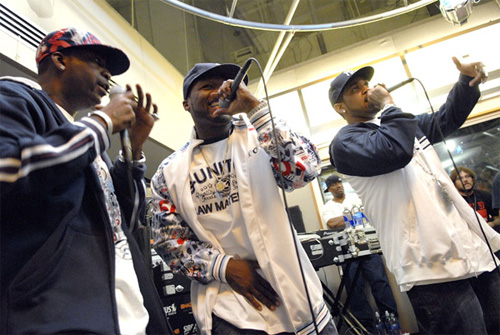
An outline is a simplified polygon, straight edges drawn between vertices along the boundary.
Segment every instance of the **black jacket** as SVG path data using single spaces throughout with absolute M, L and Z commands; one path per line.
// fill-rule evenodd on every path
M 400 169 L 407 165 L 413 157 L 413 151 L 415 138 L 422 138 L 426 136 L 431 145 L 443 140 L 441 133 L 446 137 L 455 131 L 464 123 L 480 97 L 478 85 L 470 88 L 468 82 L 474 78 L 461 74 L 458 81 L 449 93 L 446 101 L 435 114 L 423 114 L 415 115 L 402 112 L 400 108 L 394 107 L 389 108 L 381 114 L 380 126 L 370 122 L 361 122 L 342 127 L 329 146 L 330 162 L 341 173 L 349 175 L 365 177 L 381 175 Z
M 103 151 L 109 147 L 109 138 L 104 129 L 84 119 L 74 124 L 69 122 L 45 92 L 17 82 L 2 80 L 0 85 L 0 166 L 1 307 L 0 334 L 38 333 L 42 334 L 77 333 L 118 334 L 119 330 L 114 282 L 115 255 L 112 228 L 106 211 L 103 191 L 92 164 L 97 155 L 107 158 Z M 134 198 L 128 195 L 126 165 L 117 160 L 110 170 L 123 217 L 123 230 L 127 236 L 139 284 L 150 319 L 147 332 L 151 334 L 171 334 L 161 303 L 144 258 L 128 227 L 133 210 L 143 209 L 145 188 L 141 186 L 145 167 L 136 167 L 133 173 L 137 191 Z

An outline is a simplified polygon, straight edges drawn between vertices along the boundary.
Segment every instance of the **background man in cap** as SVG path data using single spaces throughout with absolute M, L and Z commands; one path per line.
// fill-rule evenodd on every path
M 347 208 L 351 210 L 353 206 L 357 206 L 359 208 L 361 205 L 361 201 L 355 193 L 346 194 L 340 176 L 333 174 L 328 177 L 325 181 L 326 187 L 324 194 L 329 192 L 332 194 L 333 198 L 326 202 L 323 207 L 321 212 L 323 220 L 330 229 L 340 228 L 344 230 L 345 224 L 343 213 L 344 209 Z
M 0 193 L 1 275 L 1 334 L 35 333 L 44 334 L 67 333 L 119 334 L 170 333 L 160 301 L 139 248 L 132 235 L 132 226 L 137 229 L 145 193 L 143 179 L 145 168 L 141 151 L 155 121 L 150 111 L 158 111 L 149 94 L 145 95 L 137 84 L 137 102 L 129 86 L 127 92 L 117 96 L 106 106 L 97 106 L 108 91 L 110 76 L 121 74 L 129 68 L 129 59 L 121 50 L 102 44 L 92 33 L 70 28 L 49 33 L 38 47 L 36 58 L 39 74 L 39 84 L 22 78 L 3 78 L 0 82 Z M 112 165 L 105 152 L 109 147 L 111 134 L 129 128 L 132 151 L 132 180 L 128 180 L 127 166 L 121 157 Z M 78 110 L 91 109 L 91 113 L 77 122 L 72 119 Z M 129 182 L 133 183 L 134 194 L 130 194 Z
M 193 279 L 191 295 L 195 317 L 202 334 L 315 334 L 315 329 L 295 250 L 294 239 L 297 244 L 316 324 L 321 334 L 337 334 L 336 330 L 322 296 L 321 284 L 306 254 L 291 227 L 276 185 L 280 185 L 279 174 L 283 174 L 284 190 L 289 191 L 305 185 L 320 173 L 320 160 L 314 145 L 307 139 L 295 133 L 282 120 L 275 120 L 279 143 L 275 143 L 272 133 L 271 117 L 267 104 L 256 99 L 241 82 L 235 100 L 226 108 L 219 107 L 219 99 L 225 99 L 230 92 L 230 84 L 240 69 L 236 64 L 201 63 L 194 66 L 183 80 L 184 109 L 190 113 L 195 124 L 192 137 L 187 144 L 163 161 L 151 181 L 153 200 L 153 225 L 155 233 L 155 248 L 173 270 Z M 282 160 L 281 166 L 277 163 L 276 148 L 280 149 Z
M 344 275 L 346 277 L 347 291 L 350 292 L 348 308 L 366 329 L 370 333 L 375 333 L 375 311 L 373 311 L 366 297 L 364 289 L 366 284 L 370 285 L 371 291 L 381 316 L 385 318 L 385 311 L 392 313 L 397 317 L 398 315 L 397 306 L 385 270 L 382 258 L 379 254 L 373 254 L 351 262 L 348 268 L 345 263 L 342 267 Z M 331 229 L 345 229 L 344 212 L 345 208 L 351 211 L 354 205 L 359 209 L 362 208 L 362 203 L 358 196 L 354 193 L 345 193 L 342 180 L 339 175 L 333 174 L 326 179 L 326 188 L 324 192 L 330 192 L 334 197 L 324 204 L 321 212 L 323 220 Z M 355 282 L 354 279 L 358 267 L 362 268 L 360 274 Z M 354 284 L 353 289 L 349 287 Z
M 416 115 L 405 113 L 393 104 L 393 100 L 384 86 L 369 87 L 369 81 L 373 74 L 373 68 L 366 67 L 355 72 L 344 72 L 332 81 L 329 93 L 330 101 L 335 110 L 344 117 L 349 124 L 341 129 L 330 145 L 330 161 L 348 180 L 365 205 L 366 213 L 377 230 L 388 268 L 394 274 L 401 291 L 407 292 L 417 318 L 421 332 L 435 334 L 473 334 L 498 333 L 500 328 L 500 279 L 494 260 L 483 238 L 481 227 L 494 250 L 500 249 L 500 235 L 481 219 L 479 226 L 474 213 L 457 191 L 444 169 L 431 144 L 442 140 L 439 130 L 446 136 L 460 127 L 466 119 L 480 96 L 478 84 L 486 79 L 482 63 L 461 64 L 457 59 L 452 58 L 461 76 L 450 92 L 446 102 L 435 115 L 429 114 Z M 381 119 L 375 119 L 375 115 L 382 110 Z

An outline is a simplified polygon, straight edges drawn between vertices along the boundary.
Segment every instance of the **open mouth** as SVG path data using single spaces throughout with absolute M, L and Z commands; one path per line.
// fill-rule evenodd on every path
M 210 107 L 213 108 L 219 108 L 219 100 L 218 99 L 211 101 L 209 104 Z

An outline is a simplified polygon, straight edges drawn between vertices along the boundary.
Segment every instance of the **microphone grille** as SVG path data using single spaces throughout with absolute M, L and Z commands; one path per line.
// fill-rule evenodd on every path
M 109 95 L 110 97 L 117 94 L 122 94 L 126 92 L 126 90 L 122 87 L 118 85 L 113 85 L 115 86 L 112 86 L 109 92 Z

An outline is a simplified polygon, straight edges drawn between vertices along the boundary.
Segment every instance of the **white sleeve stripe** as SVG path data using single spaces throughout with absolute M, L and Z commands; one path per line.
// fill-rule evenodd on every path
M 21 153 L 21 160 L 12 157 L 0 159 L 0 181 L 10 182 L 14 182 L 21 178 L 26 176 L 31 172 L 40 169 L 65 163 L 70 161 L 82 155 L 95 145 L 98 155 L 106 148 L 100 148 L 99 134 L 94 131 L 94 125 L 88 126 L 82 122 L 83 129 L 67 142 L 60 146 L 56 147 L 47 144 L 43 144 L 24 149 Z M 109 137 L 104 132 L 104 147 L 109 143 Z M 103 127 L 99 125 L 96 130 L 100 132 Z M 29 162 L 24 166 L 21 162 Z
M 43 144 L 36 146 L 24 149 L 21 153 L 21 160 L 24 161 L 36 158 L 36 156 L 59 154 L 71 150 L 71 147 L 83 141 L 90 135 L 86 129 L 80 132 L 69 141 L 60 146 L 56 147 L 52 146 L 48 144 Z
M 21 165 L 21 161 L 18 159 L 13 158 L 11 157 L 7 157 L 9 158 L 0 159 L 0 168 L 5 168 L 3 167 L 10 168 L 8 167 L 15 168 L 19 168 Z
M 23 177 L 27 176 L 31 172 L 40 169 L 68 162 L 81 155 L 85 153 L 92 144 L 90 143 L 86 145 L 81 147 L 74 151 L 72 151 L 66 155 L 62 156 L 58 156 L 56 159 L 45 160 L 27 165 L 21 169 L 16 169 L 16 173 L 0 173 L 0 181 L 10 182 L 14 182 Z
M 110 147 L 110 138 L 106 128 L 105 128 L 103 124 L 93 118 L 89 117 L 83 117 L 79 122 L 74 123 L 89 128 L 96 132 L 94 138 L 99 145 L 97 147 L 101 148 L 99 138 L 103 142 L 102 151 L 98 149 L 98 154 L 99 154 L 106 150 Z

